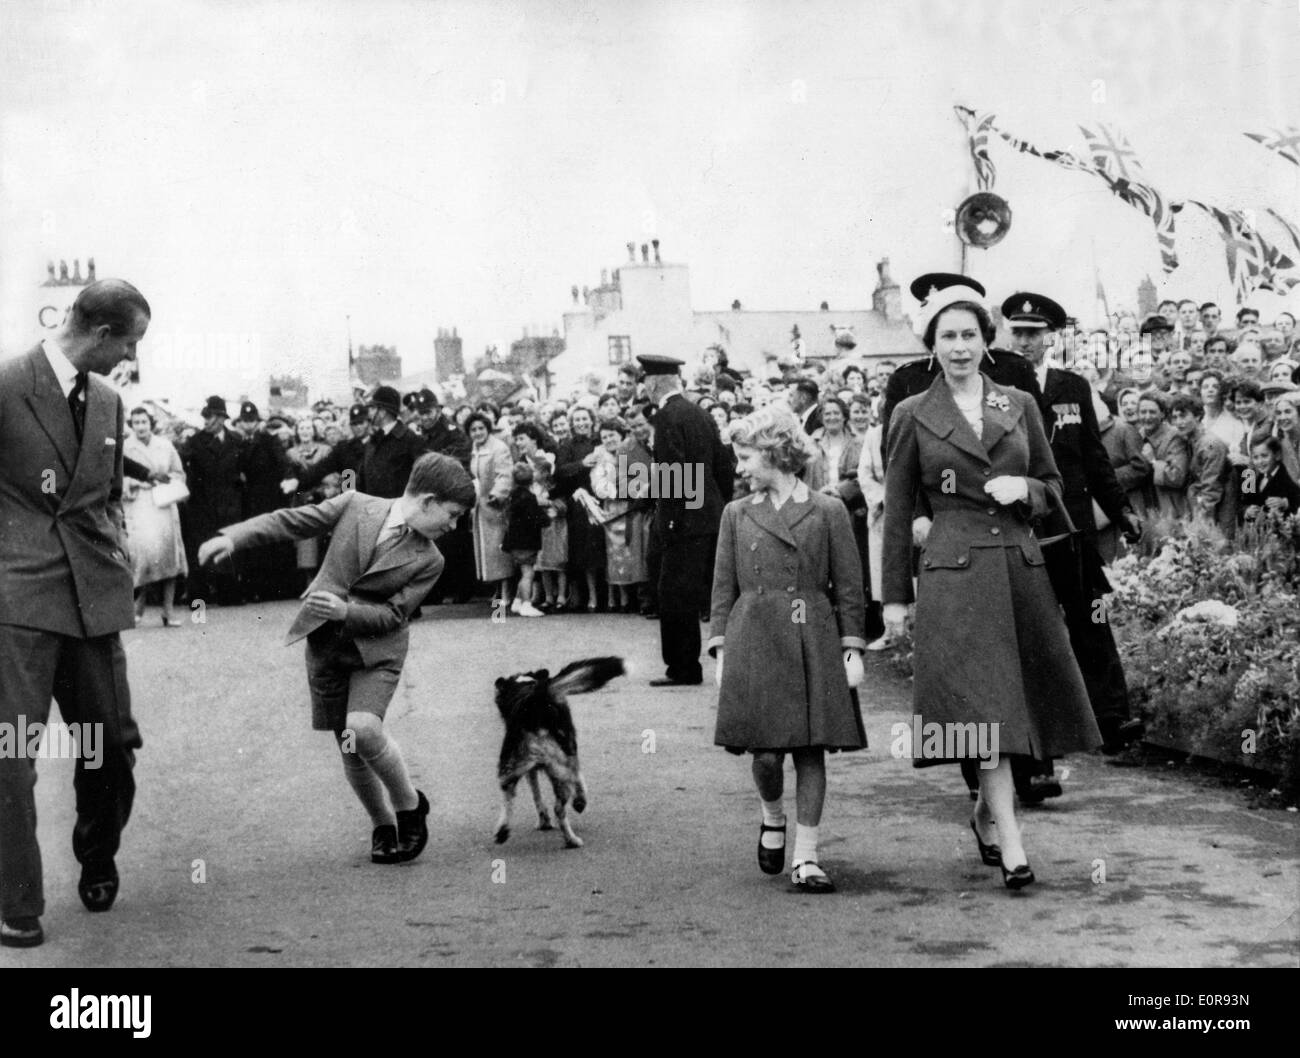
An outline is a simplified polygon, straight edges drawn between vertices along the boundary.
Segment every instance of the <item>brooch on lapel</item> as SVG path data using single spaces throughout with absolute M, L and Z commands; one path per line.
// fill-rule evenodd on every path
M 994 391 L 989 394 L 986 401 L 987 405 L 1003 412 L 1009 412 L 1011 407 L 1010 402 L 1004 394 Z

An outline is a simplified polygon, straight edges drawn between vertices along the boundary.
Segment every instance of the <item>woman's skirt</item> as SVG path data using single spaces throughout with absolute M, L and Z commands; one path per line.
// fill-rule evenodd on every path
M 180 526 L 180 515 L 176 504 L 161 508 L 155 506 L 150 489 L 142 489 L 131 499 L 123 502 L 129 540 L 128 545 L 132 559 L 135 587 L 189 574 Z
M 909 739 L 915 767 L 958 762 L 989 750 L 995 755 L 1027 755 L 1041 760 L 1096 748 L 1102 743 L 1084 683 L 1041 554 L 1029 555 L 1020 546 L 968 548 L 945 567 L 922 564 L 917 589 L 914 653 L 914 713 Z
M 610 520 L 605 523 L 606 565 L 607 582 L 612 585 L 632 585 L 642 583 L 647 579 L 645 555 L 644 512 L 630 510 L 630 502 L 626 500 L 605 500 L 604 505 L 606 516 Z

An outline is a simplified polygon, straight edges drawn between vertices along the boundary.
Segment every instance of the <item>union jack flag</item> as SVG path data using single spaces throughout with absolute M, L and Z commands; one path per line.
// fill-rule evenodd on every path
M 991 113 L 977 114 L 968 108 L 956 105 L 954 109 L 968 133 L 971 157 L 975 166 L 978 186 L 981 191 L 987 191 L 992 188 L 996 179 L 996 168 L 992 161 L 988 151 L 989 133 L 994 130 L 995 115 Z
M 1121 133 L 1104 124 L 1099 124 L 1096 133 L 1083 126 L 1079 126 L 1091 155 L 1095 168 L 1113 179 L 1131 181 L 1142 169 L 1133 150 Z
M 1278 154 L 1291 163 L 1300 166 L 1300 129 L 1289 127 L 1284 130 L 1272 130 L 1271 134 L 1252 133 L 1248 132 L 1243 134 Z

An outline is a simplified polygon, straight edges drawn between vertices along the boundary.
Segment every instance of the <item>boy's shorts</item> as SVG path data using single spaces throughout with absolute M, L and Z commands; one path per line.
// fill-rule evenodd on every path
M 539 551 L 533 551 L 513 550 L 508 552 L 515 563 L 522 566 L 526 565 L 531 566 L 535 565 Z
M 368 712 L 383 719 L 399 680 L 402 665 L 395 663 L 367 669 L 353 638 L 345 633 L 341 624 L 330 622 L 313 632 L 307 638 L 306 663 L 311 702 L 313 730 L 340 732 L 346 727 L 346 717 L 349 712 Z

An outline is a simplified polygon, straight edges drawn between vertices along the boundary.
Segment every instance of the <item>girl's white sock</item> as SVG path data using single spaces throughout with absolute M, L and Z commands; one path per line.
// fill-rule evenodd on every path
M 804 861 L 818 862 L 818 826 L 807 826 L 797 823 L 793 859 L 794 864 Z

